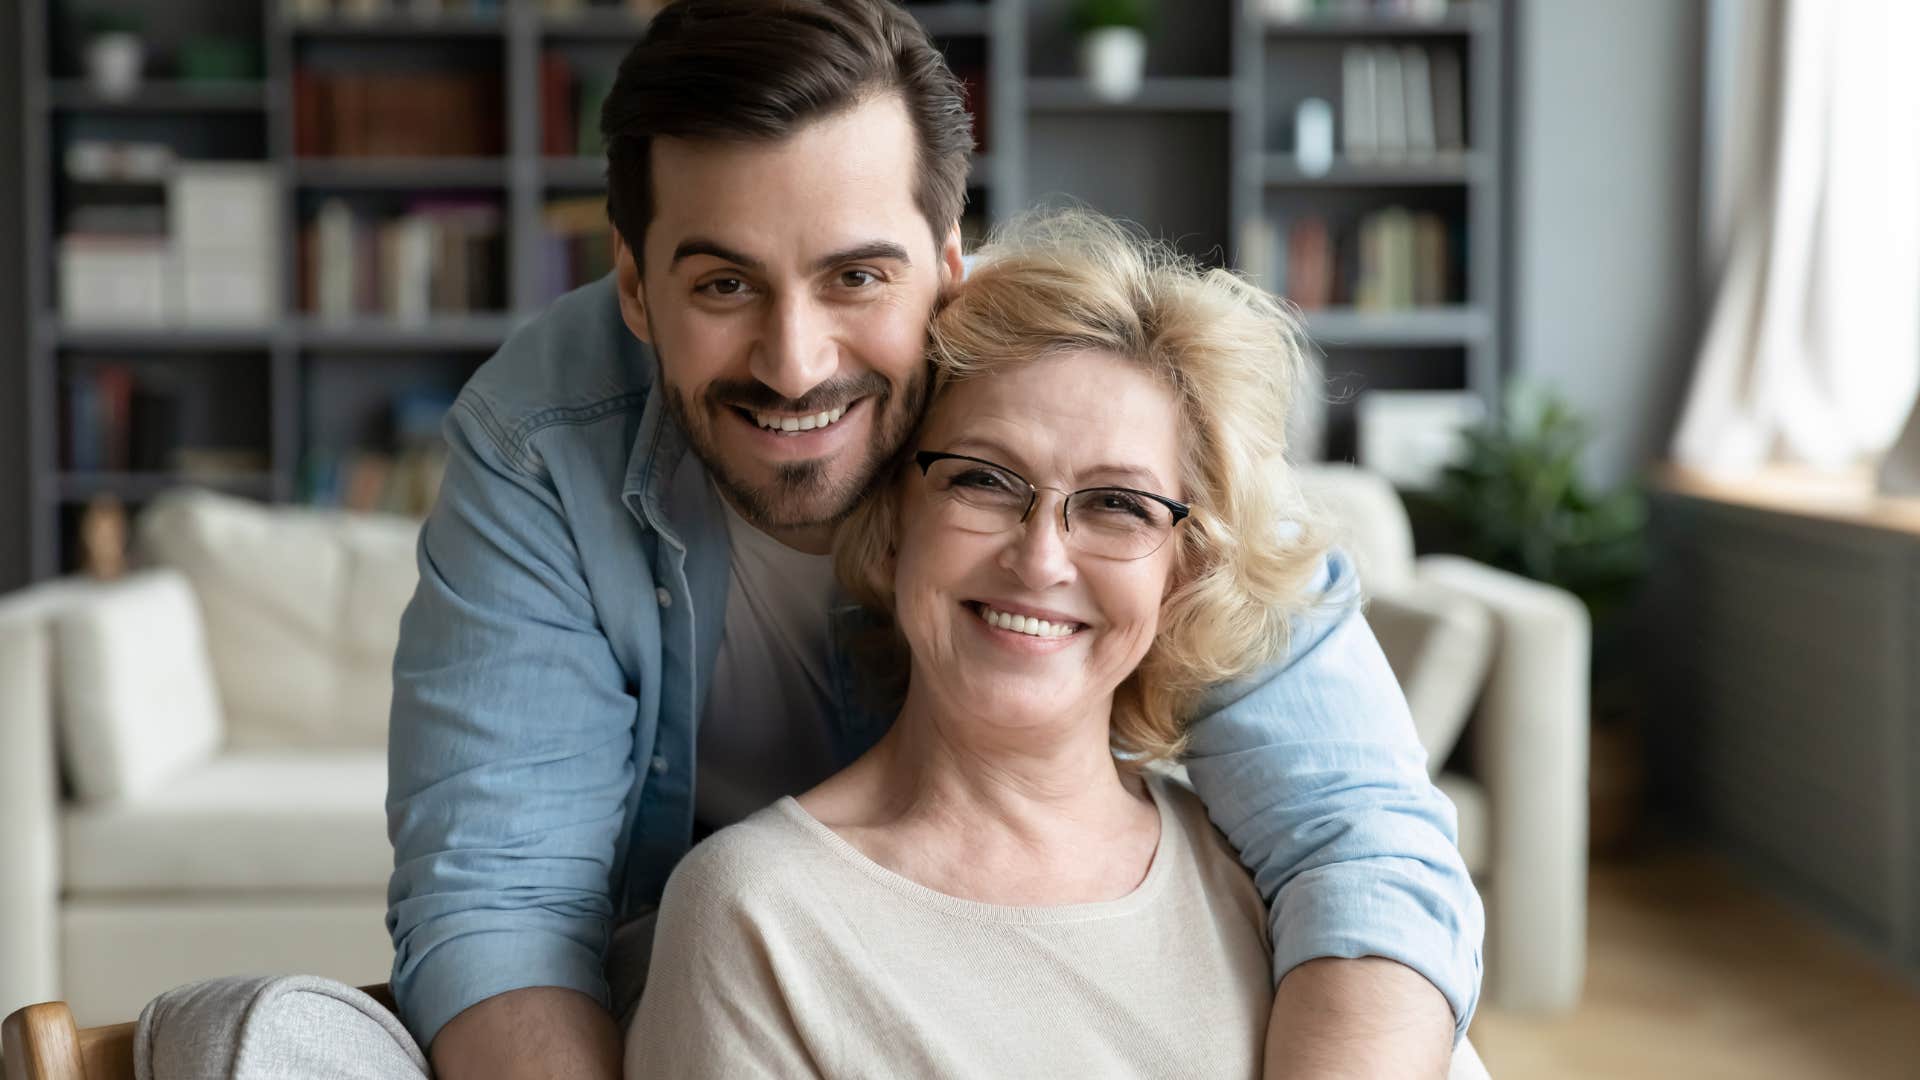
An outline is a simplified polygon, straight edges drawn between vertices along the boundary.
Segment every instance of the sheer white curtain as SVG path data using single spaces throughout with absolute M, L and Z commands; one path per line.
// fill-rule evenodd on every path
M 1714 0 L 1709 31 L 1719 70 L 1708 91 L 1707 251 L 1716 294 L 1673 447 L 1683 465 L 1736 471 L 1778 461 L 1832 467 L 1869 463 L 1893 445 L 1920 389 L 1920 56 L 1920 0 Z

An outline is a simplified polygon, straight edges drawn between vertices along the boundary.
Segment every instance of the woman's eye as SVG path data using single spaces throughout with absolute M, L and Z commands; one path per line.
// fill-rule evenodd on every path
M 1124 493 L 1116 492 L 1106 492 L 1100 494 L 1097 500 L 1096 507 L 1100 512 L 1133 516 L 1145 519 L 1150 516 L 1141 499 Z
M 952 482 L 955 486 L 993 490 L 1006 488 L 1008 486 L 1002 477 L 985 470 L 970 470 L 957 475 Z

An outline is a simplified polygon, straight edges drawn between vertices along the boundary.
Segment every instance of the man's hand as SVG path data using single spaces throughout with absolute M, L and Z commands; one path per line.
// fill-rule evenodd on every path
M 1360 1080 L 1447 1077 L 1452 1056 L 1454 1019 L 1445 997 L 1419 973 L 1401 964 L 1377 956 L 1357 959 L 1316 959 L 1299 965 L 1286 974 L 1276 991 L 1265 1047 L 1265 1080 Z
M 447 1022 L 433 1040 L 430 1057 L 435 1077 L 441 1080 L 620 1080 L 622 1071 L 622 1039 L 614 1019 L 593 998 L 574 990 L 552 987 L 536 987 L 507 992 L 474 1004 Z

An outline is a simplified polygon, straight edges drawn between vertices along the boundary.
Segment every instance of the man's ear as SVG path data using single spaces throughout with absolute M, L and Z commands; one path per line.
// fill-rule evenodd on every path
M 940 247 L 939 260 L 941 271 L 941 287 L 943 291 L 957 286 L 964 279 L 963 244 L 959 223 L 955 222 L 950 228 Z
M 653 339 L 641 285 L 640 268 L 632 249 L 628 247 L 618 229 L 610 225 L 612 236 L 617 289 L 623 322 L 637 338 L 651 346 Z

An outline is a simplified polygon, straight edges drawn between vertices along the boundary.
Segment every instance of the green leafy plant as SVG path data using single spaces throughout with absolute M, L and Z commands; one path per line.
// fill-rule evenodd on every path
M 1455 546 L 1471 558 L 1564 588 L 1580 598 L 1597 620 L 1622 606 L 1645 570 L 1645 500 L 1632 488 L 1596 493 L 1580 475 L 1581 454 L 1591 440 L 1589 427 L 1562 398 L 1520 386 L 1509 396 L 1503 415 L 1467 432 L 1463 458 L 1445 470 L 1435 497 Z
M 1076 0 L 1072 8 L 1071 19 L 1076 33 L 1084 34 L 1094 30 L 1108 28 L 1127 28 L 1146 31 L 1152 22 L 1153 6 L 1152 0 Z

